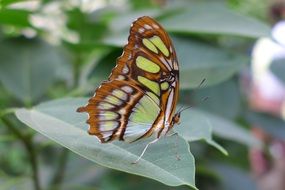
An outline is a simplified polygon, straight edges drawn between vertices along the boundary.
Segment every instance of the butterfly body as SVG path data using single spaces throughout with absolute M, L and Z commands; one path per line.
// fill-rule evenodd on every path
M 107 81 L 103 82 L 96 90 L 94 95 L 89 101 L 87 105 L 78 109 L 79 112 L 86 112 L 90 115 L 87 121 L 89 125 L 89 134 L 97 136 L 103 144 L 115 140 L 121 140 L 131 142 L 154 135 L 157 139 L 166 134 L 179 120 L 180 114 L 175 114 L 175 110 L 178 97 L 179 85 L 179 69 L 175 51 L 171 41 L 168 35 L 162 27 L 156 21 L 149 17 L 145 16 L 137 19 L 132 25 L 130 31 L 130 35 L 128 39 L 128 43 L 124 48 L 123 54 L 117 60 L 117 65 L 112 71 Z

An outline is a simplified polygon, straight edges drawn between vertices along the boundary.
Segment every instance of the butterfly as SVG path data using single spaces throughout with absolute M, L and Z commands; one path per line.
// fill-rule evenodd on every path
M 149 145 L 155 142 L 162 136 L 166 135 L 180 119 L 180 112 L 176 113 L 175 112 L 179 91 L 179 67 L 174 47 L 170 38 L 161 25 L 149 16 L 143 16 L 134 21 L 131 26 L 127 45 L 124 46 L 122 55 L 117 60 L 117 64 L 113 69 L 107 81 L 104 81 L 95 91 L 94 96 L 90 98 L 87 105 L 76 110 L 79 112 L 87 112 L 89 116 L 87 122 L 89 126 L 88 134 L 97 136 L 101 143 L 106 143 L 115 140 L 133 142 L 151 136 L 155 136 L 155 140 L 150 142 L 145 148 L 137 161 L 140 159 Z

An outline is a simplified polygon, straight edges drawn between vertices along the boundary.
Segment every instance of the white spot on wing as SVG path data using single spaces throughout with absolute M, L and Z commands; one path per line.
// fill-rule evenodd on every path
M 152 24 L 152 25 L 155 29 L 159 29 L 159 26 L 156 24 Z
M 129 86 L 123 86 L 122 89 L 123 90 L 128 93 L 132 93 L 133 91 L 133 89 Z
M 148 30 L 152 29 L 152 27 L 150 25 L 146 24 L 144 24 L 144 28 Z
M 126 79 L 125 76 L 121 75 L 118 75 L 117 79 L 120 80 L 125 80 Z
M 143 28 L 139 28 L 138 32 L 141 33 L 142 33 L 146 30 Z
M 129 71 L 129 69 L 127 65 L 125 65 L 122 71 L 124 73 L 122 74 L 127 74 Z

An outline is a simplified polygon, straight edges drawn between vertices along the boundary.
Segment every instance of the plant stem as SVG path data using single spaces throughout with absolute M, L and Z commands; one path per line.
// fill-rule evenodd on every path
M 2 121 L 8 129 L 9 130 L 19 139 L 21 140 L 28 154 L 32 169 L 33 175 L 34 189 L 37 190 L 41 190 L 39 176 L 37 158 L 37 154 L 31 138 L 23 134 L 20 130 L 16 128 L 12 122 L 6 117 L 2 116 L 1 119 Z
M 65 148 L 64 148 L 59 158 L 59 161 L 57 171 L 56 171 L 53 179 L 51 183 L 51 187 L 53 187 L 53 189 L 60 189 L 61 184 L 64 178 L 65 171 L 68 157 L 69 153 L 69 150 Z

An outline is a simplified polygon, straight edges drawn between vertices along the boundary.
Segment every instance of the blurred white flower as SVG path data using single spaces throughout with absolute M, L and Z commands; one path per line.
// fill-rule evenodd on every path
M 19 1 L 21 2 L 14 3 L 8 6 L 9 9 L 18 9 L 23 10 L 34 11 L 38 9 L 40 5 L 41 1 Z
M 46 5 L 41 8 L 41 12 L 31 15 L 30 20 L 31 24 L 35 27 L 40 29 L 46 32 L 45 38 L 52 43 L 58 44 L 62 39 L 67 41 L 70 42 L 75 43 L 79 41 L 79 36 L 74 32 L 68 29 L 66 26 L 67 19 L 63 9 L 62 8 L 62 2 L 60 1 L 55 1 L 57 2 L 52 2 Z
M 284 46 L 285 46 L 285 20 L 283 21 L 281 21 L 276 24 L 273 28 L 272 32 L 272 36 L 276 41 Z
M 281 25 L 279 22 L 272 30 L 272 36 L 274 40 L 268 37 L 259 39 L 255 45 L 253 50 L 252 57 L 252 65 L 253 79 L 255 84 L 259 89 L 262 95 L 266 98 L 270 100 L 282 100 L 285 96 L 285 87 L 283 83 L 271 72 L 270 67 L 274 60 L 278 59 L 285 58 L 285 46 L 281 44 L 284 43 L 285 37 L 285 24 Z

